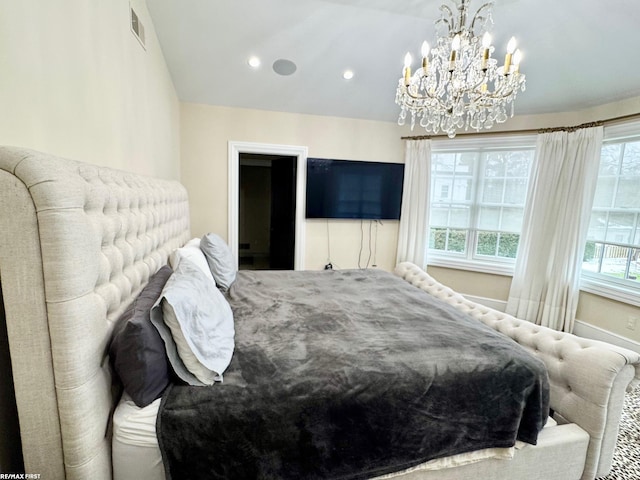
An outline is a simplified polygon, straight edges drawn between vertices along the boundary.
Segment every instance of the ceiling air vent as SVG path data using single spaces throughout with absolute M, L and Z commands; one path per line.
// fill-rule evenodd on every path
M 138 16 L 134 10 L 130 7 L 131 19 L 131 29 L 134 34 L 142 46 L 145 47 L 145 32 L 144 27 Z

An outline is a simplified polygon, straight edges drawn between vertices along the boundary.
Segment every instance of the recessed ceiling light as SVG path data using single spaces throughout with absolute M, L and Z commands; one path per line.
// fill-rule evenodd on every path
M 345 70 L 343 74 L 343 78 L 346 80 L 351 80 L 354 76 L 354 72 L 351 70 Z
M 257 68 L 260 66 L 261 62 L 259 58 L 255 56 L 251 56 L 247 61 L 250 67 L 251 66 L 253 68 Z

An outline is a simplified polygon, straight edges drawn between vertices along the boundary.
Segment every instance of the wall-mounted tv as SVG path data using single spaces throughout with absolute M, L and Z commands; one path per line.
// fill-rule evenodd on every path
M 404 164 L 376 162 L 307 158 L 306 218 L 363 219 L 400 219 L 404 171 Z

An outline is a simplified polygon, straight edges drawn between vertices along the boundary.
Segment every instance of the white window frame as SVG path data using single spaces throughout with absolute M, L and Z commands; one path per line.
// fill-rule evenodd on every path
M 634 282 L 624 280 L 602 274 L 581 270 L 580 290 L 594 294 L 631 305 L 640 306 L 640 284 L 634 284 Z M 614 142 L 619 143 L 631 142 L 640 140 L 640 121 L 633 121 L 616 125 L 606 126 L 604 129 L 604 138 L 603 143 L 610 143 Z
M 447 140 L 433 140 L 431 146 L 432 154 L 437 153 L 486 150 L 493 149 L 500 150 L 535 149 L 536 141 L 536 134 L 518 135 L 505 134 L 504 136 L 498 135 L 487 135 L 483 138 L 479 137 L 446 139 Z M 453 252 L 444 252 L 428 249 L 427 264 L 434 266 L 509 276 L 514 274 L 515 260 L 498 257 L 489 257 L 485 260 L 475 255 L 472 247 L 466 254 L 457 254 Z M 475 245 L 475 230 L 470 230 L 471 234 L 466 243 L 471 247 Z M 479 185 L 474 176 L 473 190 L 477 189 Z M 476 225 L 476 219 L 472 219 L 472 224 Z

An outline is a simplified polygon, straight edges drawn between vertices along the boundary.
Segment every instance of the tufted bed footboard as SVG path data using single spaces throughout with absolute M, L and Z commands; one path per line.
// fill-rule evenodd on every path
M 586 339 L 533 324 L 468 300 L 463 296 L 438 282 L 414 264 L 405 261 L 396 267 L 395 274 L 412 284 L 439 298 L 510 337 L 542 360 L 547 367 L 551 386 L 551 406 L 559 423 L 575 424 L 588 433 L 589 440 L 584 471 L 582 476 L 583 480 L 596 478 L 607 474 L 611 467 L 625 391 L 638 385 L 640 381 L 640 354 L 601 342 Z

